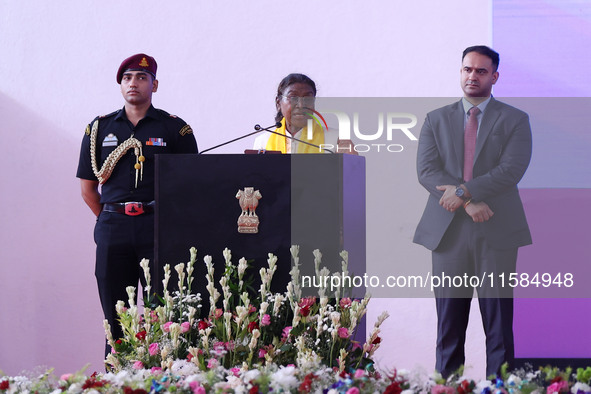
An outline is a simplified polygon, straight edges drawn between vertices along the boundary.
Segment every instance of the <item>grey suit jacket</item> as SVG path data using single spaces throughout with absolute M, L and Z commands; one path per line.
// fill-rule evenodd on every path
M 484 201 L 495 213 L 487 222 L 479 223 L 489 245 L 497 249 L 506 249 L 531 244 L 531 236 L 517 187 L 531 160 L 532 143 L 531 130 L 528 117 L 526 113 L 492 98 L 487 106 L 482 118 L 477 138 L 473 179 L 465 183 L 472 196 L 473 201 Z M 428 190 L 429 196 L 424 212 L 416 230 L 413 241 L 431 250 L 436 249 L 455 215 L 466 215 L 462 207 L 452 214 L 438 204 L 443 192 L 436 190 L 436 185 L 458 185 L 462 184 L 463 160 L 464 110 L 461 100 L 453 104 L 434 110 L 427 115 L 420 134 L 417 159 L 417 170 L 419 182 Z

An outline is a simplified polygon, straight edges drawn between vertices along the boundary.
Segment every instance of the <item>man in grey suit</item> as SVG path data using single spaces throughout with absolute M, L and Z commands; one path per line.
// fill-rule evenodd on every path
M 509 273 L 515 272 L 518 247 L 531 244 L 531 237 L 517 186 L 530 163 L 532 144 L 528 114 L 494 99 L 491 95 L 492 87 L 498 80 L 499 54 L 486 46 L 472 46 L 463 52 L 460 76 L 464 97 L 459 101 L 431 112 L 427 115 L 420 135 L 417 160 L 418 181 L 429 191 L 427 204 L 414 236 L 414 242 L 432 250 L 433 276 L 442 279 L 441 287 L 435 289 L 437 316 L 436 368 L 445 377 L 456 371 L 465 361 L 464 346 L 471 299 L 476 287 L 484 330 L 486 335 L 487 376 L 498 373 L 504 361 L 511 364 L 514 358 L 513 323 L 513 292 L 508 283 Z M 475 286 L 476 282 L 451 280 L 475 276 L 481 283 Z M 501 287 L 500 277 L 505 273 L 505 287 Z

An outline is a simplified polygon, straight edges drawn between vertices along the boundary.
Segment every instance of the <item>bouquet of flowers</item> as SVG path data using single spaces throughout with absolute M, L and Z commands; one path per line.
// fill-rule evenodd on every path
M 201 296 L 191 292 L 197 252 L 195 248 L 190 249 L 190 262 L 176 265 L 175 270 L 178 276 L 178 289 L 172 292 L 167 289 L 172 274 L 168 264 L 164 269 L 164 293 L 160 305 L 150 304 L 150 275 L 147 259 L 141 262 L 147 284 L 143 311 L 135 303 L 135 287 L 128 288 L 129 302 L 118 301 L 117 310 L 124 334 L 124 338 L 112 338 L 109 325 L 105 320 L 107 338 L 113 350 L 105 362 L 113 372 L 132 369 L 169 370 L 177 359 L 184 359 L 204 372 L 219 367 L 249 369 L 272 365 L 283 366 L 295 365 L 304 371 L 315 371 L 323 367 L 335 368 L 342 372 L 363 369 L 374 373 L 372 356 L 380 344 L 380 326 L 388 316 L 386 312 L 379 317 L 366 341 L 354 341 L 359 323 L 366 312 L 370 296 L 360 299 L 345 298 L 343 289 L 337 289 L 334 294 L 327 294 L 327 289 L 320 287 L 317 297 L 302 297 L 299 276 L 299 247 L 291 246 L 293 262 L 290 281 L 284 293 L 270 293 L 270 285 L 277 266 L 277 257 L 269 254 L 266 268 L 260 270 L 261 285 L 256 296 L 246 290 L 248 262 L 243 257 L 235 266 L 229 249 L 224 250 L 225 270 L 219 282 L 221 293 L 214 283 L 214 266 L 211 256 L 205 256 L 207 288 L 210 310 L 200 319 Z M 326 268 L 321 268 L 321 252 L 314 251 L 316 275 L 328 275 Z M 342 251 L 342 271 L 347 275 L 348 255 Z

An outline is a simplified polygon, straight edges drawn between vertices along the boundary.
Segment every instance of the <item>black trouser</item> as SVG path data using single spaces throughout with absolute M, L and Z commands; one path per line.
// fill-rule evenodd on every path
M 116 339 L 122 337 L 123 333 L 118 321 L 115 306 L 118 300 L 123 300 L 128 307 L 128 295 L 125 288 L 133 285 L 136 289 L 136 301 L 137 297 L 138 282 L 140 278 L 144 282 L 144 275 L 139 263 L 144 257 L 150 260 L 151 273 L 153 278 L 154 236 L 154 214 L 144 214 L 137 216 L 128 216 L 124 214 L 102 211 L 95 226 L 94 235 L 96 246 L 96 261 L 95 274 L 97 281 L 100 299 L 105 318 L 111 326 L 112 335 Z M 107 344 L 106 354 L 110 353 L 110 348 Z
M 458 212 L 444 236 L 440 245 L 432 254 L 433 264 L 433 275 L 440 277 L 456 277 L 456 285 L 461 284 L 457 277 L 478 277 L 479 283 L 484 276 L 485 282 L 481 287 L 477 287 L 484 331 L 486 336 L 487 376 L 498 373 L 504 362 L 512 363 L 514 359 L 513 318 L 513 289 L 507 286 L 509 273 L 516 271 L 517 248 L 502 250 L 491 248 L 486 241 L 481 230 L 482 224 L 474 223 L 470 217 L 463 212 Z M 471 300 L 474 293 L 474 287 L 457 287 L 452 283 L 451 287 L 435 288 L 436 304 L 438 320 L 437 327 L 436 369 L 445 377 L 454 372 L 465 363 L 464 347 Z M 499 274 L 505 273 L 505 288 L 500 287 Z M 494 280 L 494 286 L 490 287 L 491 273 Z

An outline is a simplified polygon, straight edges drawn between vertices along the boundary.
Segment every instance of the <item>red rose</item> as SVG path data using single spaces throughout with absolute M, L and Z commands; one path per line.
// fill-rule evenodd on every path
M 253 321 L 248 324 L 248 331 L 251 332 L 255 329 L 258 329 L 259 327 L 257 321 Z
M 209 327 L 209 323 L 204 319 L 203 319 L 198 322 L 198 330 L 204 330 Z
M 141 341 L 145 340 L 147 333 L 145 330 L 141 330 L 143 331 L 138 332 L 135 336 L 137 339 Z
M 9 381 L 7 380 L 2 380 L 4 381 L 0 381 L 0 390 L 7 390 L 9 387 Z
M 381 339 L 379 336 L 377 337 L 373 340 L 371 344 L 375 345 L 381 343 Z

